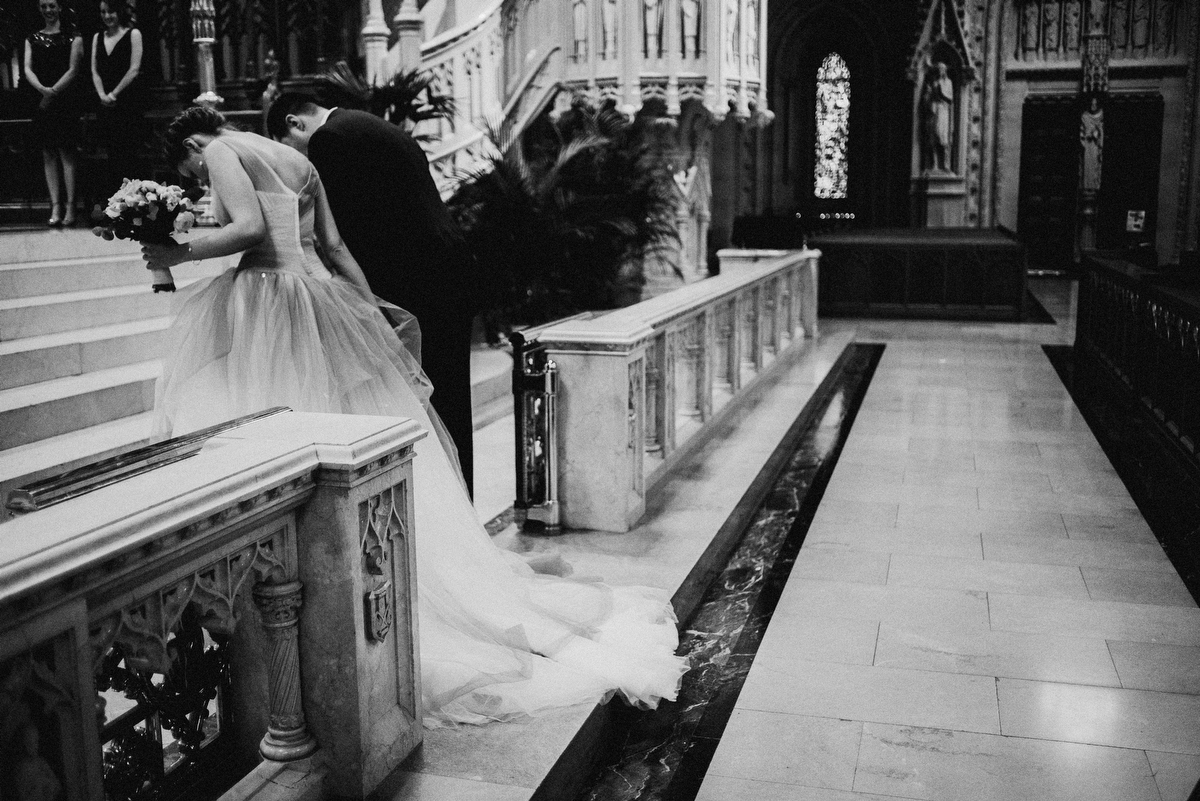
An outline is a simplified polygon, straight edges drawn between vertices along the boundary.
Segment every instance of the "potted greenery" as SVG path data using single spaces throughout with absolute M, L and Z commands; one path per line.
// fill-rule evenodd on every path
M 577 99 L 570 110 L 553 120 L 546 114 L 517 136 L 507 131 L 488 131 L 495 151 L 487 162 L 465 174 L 449 203 L 486 282 L 491 307 L 508 323 L 539 323 L 582 311 L 608 309 L 638 301 L 644 281 L 644 264 L 669 262 L 677 247 L 676 196 L 661 128 L 652 117 L 627 118 L 609 104 L 596 109 Z

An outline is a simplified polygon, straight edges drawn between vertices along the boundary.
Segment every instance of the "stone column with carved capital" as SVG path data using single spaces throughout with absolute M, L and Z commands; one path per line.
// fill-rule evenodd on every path
M 424 38 L 424 24 L 418 6 L 417 0 L 402 0 L 400 7 L 392 23 L 394 31 L 398 37 L 397 48 L 399 56 L 399 70 L 404 71 L 419 68 L 421 61 L 421 48 Z
M 269 681 L 270 721 L 267 733 L 260 744 L 260 751 L 265 758 L 277 761 L 292 761 L 311 755 L 316 749 L 317 744 L 306 728 L 303 710 L 298 645 L 298 629 L 299 613 L 302 603 L 302 585 L 298 580 L 279 584 L 257 584 L 253 593 L 255 602 L 262 613 L 263 623 L 270 645 Z
M 391 33 L 385 20 L 381 0 L 368 0 L 368 12 L 361 31 L 364 55 L 365 69 L 367 82 L 374 87 L 385 84 L 390 78 L 387 67 L 387 42 Z
M 193 33 L 193 39 L 196 49 L 197 71 L 200 93 L 193 102 L 200 105 L 219 106 L 225 101 L 216 93 L 215 69 L 213 51 L 213 45 L 215 41 L 215 9 L 213 0 L 192 0 L 190 10 Z

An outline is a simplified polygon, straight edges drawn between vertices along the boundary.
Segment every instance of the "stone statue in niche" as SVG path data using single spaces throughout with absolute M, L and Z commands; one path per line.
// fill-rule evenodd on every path
M 1175 6 L 1170 0 L 1158 0 L 1155 9 L 1154 37 L 1156 49 L 1166 55 L 1172 55 L 1174 50 Z
M 732 64 L 736 64 L 740 56 L 739 47 L 739 0 L 726 0 L 725 5 L 726 29 L 726 60 Z
M 1081 28 L 1082 23 L 1081 18 L 1080 0 L 1067 0 L 1064 10 L 1063 35 L 1064 49 L 1070 52 L 1077 52 L 1080 46 Z
M 1105 30 L 1105 0 L 1084 0 L 1088 5 L 1088 11 L 1087 34 L 1102 34 Z
M 575 0 L 573 7 L 573 26 L 574 54 L 577 60 L 585 60 L 588 56 L 588 19 L 587 14 L 588 10 L 586 0 Z
M 663 12 L 661 0 L 642 0 L 644 46 L 646 58 L 660 58 L 662 54 L 661 46 L 663 21 L 662 16 Z
M 1081 113 L 1080 141 L 1082 146 L 1081 187 L 1086 192 L 1095 192 L 1100 188 L 1104 133 L 1104 114 L 1097 97 L 1092 94 L 1088 108 Z
M 1043 24 L 1043 49 L 1047 55 L 1057 53 L 1060 47 L 1060 30 L 1059 23 L 1060 7 L 1057 0 L 1044 0 L 1042 12 Z
M 61 801 L 63 794 L 63 787 L 50 764 L 40 753 L 38 728 L 30 722 L 21 732 L 21 752 L 16 756 L 12 777 L 16 798 L 22 801 Z
M 603 51 L 605 60 L 615 59 L 617 51 L 617 0 L 602 0 Z
M 1036 52 L 1038 48 L 1038 42 L 1042 40 L 1042 30 L 1038 22 L 1038 15 L 1040 8 L 1039 0 L 1026 0 L 1021 16 L 1021 49 L 1028 53 Z
M 1150 39 L 1150 5 L 1149 0 L 1134 0 L 1133 11 L 1133 20 L 1131 29 L 1133 47 L 1144 48 L 1148 46 Z
M 1111 8 L 1111 27 L 1110 36 L 1113 48 L 1123 48 L 1127 45 L 1128 33 L 1128 10 L 1127 0 L 1113 0 Z
M 680 0 L 681 29 L 682 39 L 682 58 L 695 58 L 699 56 L 699 38 L 700 6 L 698 0 Z
M 1037 51 L 1040 38 L 1040 30 L 1039 21 L 1040 3 L 1036 0 L 1027 0 L 1024 6 L 1022 22 L 1023 31 L 1022 42 L 1023 51 L 1031 52 Z
M 953 117 L 955 97 L 953 82 L 945 62 L 936 62 L 927 70 L 921 105 L 923 116 L 923 140 L 926 169 L 935 172 L 947 173 L 952 171 L 951 152 L 953 140 Z
M 745 12 L 745 50 L 749 63 L 757 64 L 759 53 L 759 32 L 758 23 L 759 5 L 758 0 L 747 0 Z

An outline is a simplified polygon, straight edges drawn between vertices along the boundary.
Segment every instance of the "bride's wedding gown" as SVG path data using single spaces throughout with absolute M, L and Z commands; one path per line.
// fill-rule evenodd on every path
M 431 435 L 417 443 L 414 481 L 422 695 L 426 726 L 507 720 L 578 703 L 599 701 L 616 691 L 632 703 L 654 707 L 660 698 L 674 699 L 687 660 L 674 655 L 678 636 L 667 592 L 655 588 L 614 586 L 537 574 L 516 555 L 495 547 L 479 522 L 439 436 Z M 314 204 L 320 181 L 308 160 L 287 147 L 253 134 L 223 132 L 209 147 L 231 147 L 252 180 L 266 223 L 266 240 L 243 255 L 238 266 L 217 277 L 185 302 L 170 331 L 156 406 L 156 431 L 179 434 L 275 405 L 285 405 L 300 411 L 412 417 L 432 432 L 436 430 L 425 408 L 429 390 L 417 363 L 376 308 L 364 300 L 349 282 L 332 276 L 317 254 L 314 233 Z M 215 186 L 213 215 L 228 223 Z

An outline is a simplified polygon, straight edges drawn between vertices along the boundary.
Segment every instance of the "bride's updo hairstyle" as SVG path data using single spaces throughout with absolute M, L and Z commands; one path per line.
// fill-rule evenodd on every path
M 193 106 L 183 111 L 168 125 L 164 138 L 164 156 L 167 163 L 174 168 L 187 158 L 187 151 L 184 142 L 188 137 L 198 133 L 213 135 L 217 135 L 223 130 L 236 130 L 219 111 L 207 106 Z

